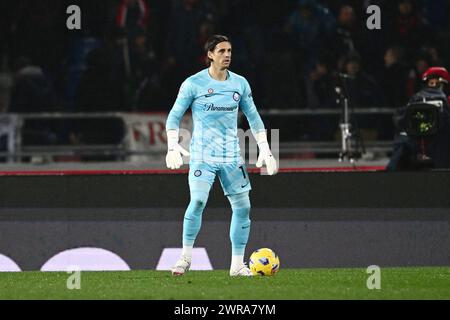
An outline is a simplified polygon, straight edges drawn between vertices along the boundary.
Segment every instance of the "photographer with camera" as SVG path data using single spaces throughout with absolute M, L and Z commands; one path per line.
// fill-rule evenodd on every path
M 424 88 L 411 97 L 407 105 L 399 109 L 394 117 L 394 121 L 399 133 L 394 143 L 394 149 L 390 160 L 386 168 L 387 171 L 411 170 L 436 169 L 450 168 L 450 120 L 449 97 L 447 97 L 445 90 L 450 81 L 450 76 L 447 70 L 442 67 L 431 67 L 424 72 L 422 76 L 422 80 L 424 84 Z
M 450 76 L 447 70 L 442 67 L 431 67 L 424 72 L 422 76 L 422 80 L 424 84 L 424 88 L 410 98 L 408 104 L 404 107 L 399 109 L 394 118 L 395 123 L 399 131 L 399 134 L 394 144 L 394 149 L 390 160 L 386 168 L 387 171 L 433 169 L 450 168 L 450 118 L 449 97 L 445 94 L 446 87 L 450 81 Z

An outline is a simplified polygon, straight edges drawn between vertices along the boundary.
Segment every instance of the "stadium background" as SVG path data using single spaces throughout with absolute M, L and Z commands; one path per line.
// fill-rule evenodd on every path
M 251 84 L 256 103 L 269 129 L 280 129 L 282 159 L 308 159 L 335 158 L 341 146 L 339 124 L 342 108 L 336 102 L 335 88 L 343 85 L 339 74 L 349 75 L 346 85 L 354 122 L 366 151 L 363 160 L 378 160 L 377 165 L 385 165 L 390 154 L 395 131 L 392 115 L 421 85 L 420 75 L 431 65 L 448 66 L 450 35 L 448 20 L 449 1 L 352 1 L 284 0 L 275 4 L 271 1 L 214 1 L 202 0 L 146 1 L 49 1 L 44 7 L 40 2 L 22 1 L 5 1 L 1 4 L 0 51 L 0 109 L 3 113 L 1 149 L 9 155 L 50 152 L 57 161 L 74 160 L 72 149 L 82 153 L 81 160 L 124 160 L 116 154 L 130 126 L 129 113 L 168 112 L 184 77 L 204 67 L 203 44 L 212 33 L 229 34 L 234 46 L 233 71 L 245 75 Z M 82 7 L 82 29 L 69 31 L 66 27 L 66 9 L 71 3 Z M 368 30 L 366 7 L 373 3 L 381 8 L 381 30 Z M 162 132 L 161 118 L 141 121 L 138 125 L 147 126 L 150 121 L 157 133 Z M 59 112 L 66 115 L 64 119 L 43 116 L 43 112 Z M 105 116 L 105 112 L 127 113 L 126 119 Z M 151 146 L 165 144 L 164 138 L 154 141 L 149 137 Z M 134 152 L 143 150 L 127 144 L 125 150 Z M 69 115 L 76 113 L 82 120 Z M 154 147 L 148 154 L 155 154 Z
M 48 1 L 22 1 L 3 1 L 0 5 L 0 64 L 1 158 L 0 254 L 10 258 L 23 270 L 39 270 L 48 259 L 62 251 L 79 247 L 97 247 L 112 251 L 124 259 L 132 269 L 154 269 L 163 249 L 179 246 L 183 212 L 188 200 L 186 170 L 170 174 L 164 169 L 165 140 L 161 124 L 172 104 L 182 80 L 203 66 L 202 43 L 213 33 L 228 34 L 232 40 L 234 52 L 232 70 L 246 76 L 251 84 L 256 102 L 269 129 L 279 129 L 281 173 L 274 178 L 252 174 L 253 229 L 249 248 L 272 246 L 282 257 L 283 267 L 360 267 L 376 264 L 387 266 L 449 266 L 448 172 L 381 173 L 387 161 L 395 131 L 391 114 L 421 86 L 420 75 L 430 65 L 448 66 L 450 34 L 448 1 L 276 1 L 142 1 Z M 349 74 L 349 99 L 369 153 L 356 164 L 338 162 L 340 106 L 336 104 L 335 89 L 340 73 Z M 229 258 L 223 245 L 228 239 L 229 210 L 216 184 L 198 244 L 207 248 L 213 268 L 227 269 Z M 82 31 L 68 31 L 66 27 L 66 7 L 71 4 L 80 5 L 82 12 Z M 380 5 L 382 14 L 382 30 L 367 30 L 365 8 L 371 4 Z M 169 188 L 179 190 L 171 199 Z

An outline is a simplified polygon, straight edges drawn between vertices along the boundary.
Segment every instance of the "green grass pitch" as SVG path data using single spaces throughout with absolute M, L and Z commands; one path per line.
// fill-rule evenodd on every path
M 178 300 L 223 299 L 271 300 L 282 299 L 444 299 L 450 299 L 450 267 L 409 267 L 405 268 L 381 268 L 381 289 L 368 290 L 366 283 L 369 275 L 364 268 L 308 269 L 281 269 L 279 273 L 272 277 L 230 278 L 226 270 L 206 271 L 192 271 L 183 276 L 173 278 L 168 271 L 81 272 L 80 283 L 81 289 L 69 290 L 67 284 L 70 274 L 62 272 L 38 272 L 0 273 L 0 299 L 150 299 L 165 300 L 174 299 Z

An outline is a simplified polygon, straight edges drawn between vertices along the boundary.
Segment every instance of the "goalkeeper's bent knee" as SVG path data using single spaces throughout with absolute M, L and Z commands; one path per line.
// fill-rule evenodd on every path
M 250 209 L 251 205 L 249 196 L 249 192 L 239 193 L 241 194 L 229 195 L 228 197 L 229 201 L 233 209 L 246 208 Z

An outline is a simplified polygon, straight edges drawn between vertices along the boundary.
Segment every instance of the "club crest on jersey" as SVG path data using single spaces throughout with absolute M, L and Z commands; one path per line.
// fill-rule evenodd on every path
M 239 101 L 240 99 L 240 94 L 238 92 L 234 92 L 233 97 L 233 98 L 235 101 Z
M 214 91 L 211 87 L 210 89 L 209 87 L 208 92 L 210 94 L 214 93 Z
M 194 172 L 194 176 L 197 177 L 201 176 L 202 175 L 202 171 L 201 170 L 197 170 Z

